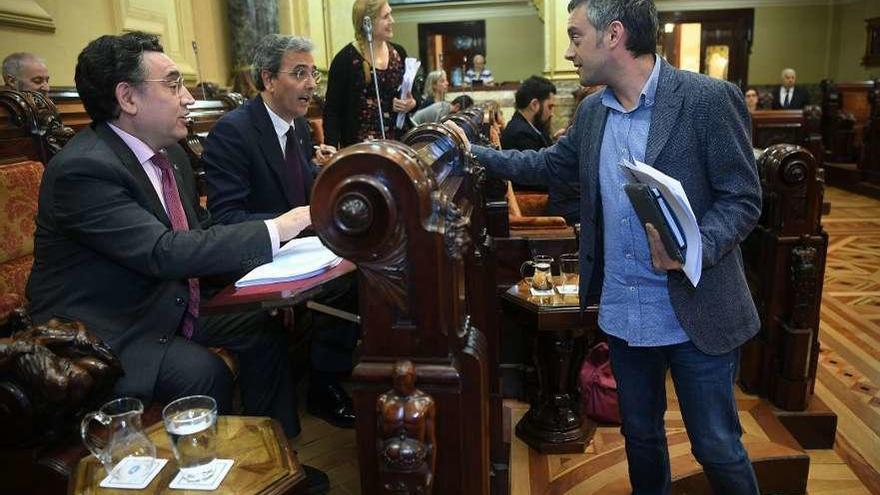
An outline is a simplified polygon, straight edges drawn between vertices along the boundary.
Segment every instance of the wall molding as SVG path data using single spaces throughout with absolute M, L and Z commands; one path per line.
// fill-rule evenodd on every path
M 37 31 L 54 32 L 56 28 L 54 19 L 43 7 L 38 4 L 36 0 L 0 0 L 0 26 L 7 26 Z
M 398 5 L 393 8 L 393 16 L 397 22 L 416 22 L 421 23 L 444 22 L 505 17 L 517 17 L 521 16 L 538 17 L 539 13 L 535 5 L 529 0 L 474 0 L 463 2 L 452 2 L 440 4 L 428 4 Z
M 141 31 L 158 35 L 167 55 L 175 61 L 188 82 L 193 82 L 198 78 L 195 57 L 191 44 L 195 37 L 191 1 L 166 0 L 162 2 L 142 0 L 116 0 L 112 3 L 114 19 L 118 32 Z M 200 47 L 205 50 L 210 47 Z

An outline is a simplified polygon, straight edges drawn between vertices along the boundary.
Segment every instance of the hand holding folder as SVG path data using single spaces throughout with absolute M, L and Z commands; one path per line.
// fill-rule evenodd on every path
M 642 223 L 651 223 L 660 234 L 663 243 L 669 256 L 676 260 L 675 253 L 679 256 L 678 260 L 683 263 L 682 270 L 691 282 L 696 287 L 700 279 L 702 268 L 702 240 L 696 218 L 683 187 L 679 181 L 639 161 L 630 162 L 624 159 L 620 165 L 632 175 L 634 181 L 624 187 Z M 633 190 L 632 196 L 629 189 Z
M 638 216 L 642 225 L 651 224 L 657 231 L 668 256 L 679 263 L 684 264 L 685 260 L 683 253 L 686 243 L 675 218 L 666 206 L 663 197 L 646 185 L 641 183 L 625 184 L 624 189 Z

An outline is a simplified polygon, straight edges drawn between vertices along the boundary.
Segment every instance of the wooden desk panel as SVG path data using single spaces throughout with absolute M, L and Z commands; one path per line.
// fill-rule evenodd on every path
M 291 306 L 298 304 L 314 297 L 323 291 L 326 284 L 331 283 L 343 283 L 339 279 L 352 273 L 356 270 L 356 266 L 348 260 L 343 260 L 339 265 L 319 275 L 305 279 L 294 281 L 240 288 L 236 288 L 232 285 L 228 286 L 209 300 L 201 304 L 200 309 L 201 314 L 213 314 L 277 308 Z

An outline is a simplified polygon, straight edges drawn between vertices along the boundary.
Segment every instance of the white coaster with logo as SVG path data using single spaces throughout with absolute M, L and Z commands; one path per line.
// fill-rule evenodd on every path
M 557 285 L 556 288 L 559 294 L 565 295 L 568 294 L 579 294 L 579 289 L 578 285 Z
M 154 458 L 150 457 L 129 456 L 123 459 L 114 469 L 115 477 L 108 476 L 100 482 L 99 486 L 103 488 L 142 489 L 147 487 L 161 470 L 167 462 L 167 459 Z
M 172 489 L 193 490 L 202 490 L 209 491 L 217 489 L 234 464 L 234 459 L 216 459 L 211 462 L 215 464 L 213 475 L 206 479 L 199 481 L 187 481 L 179 471 L 168 487 Z

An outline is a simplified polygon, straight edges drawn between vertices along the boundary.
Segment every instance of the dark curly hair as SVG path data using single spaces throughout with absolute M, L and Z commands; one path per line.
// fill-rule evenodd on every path
M 97 124 L 118 118 L 120 110 L 115 94 L 115 89 L 119 82 L 139 83 L 146 78 L 146 70 L 141 62 L 144 51 L 164 52 L 157 36 L 141 32 L 131 32 L 119 36 L 111 35 L 104 35 L 90 42 L 79 55 L 75 72 L 75 82 L 78 93 L 89 116 Z

